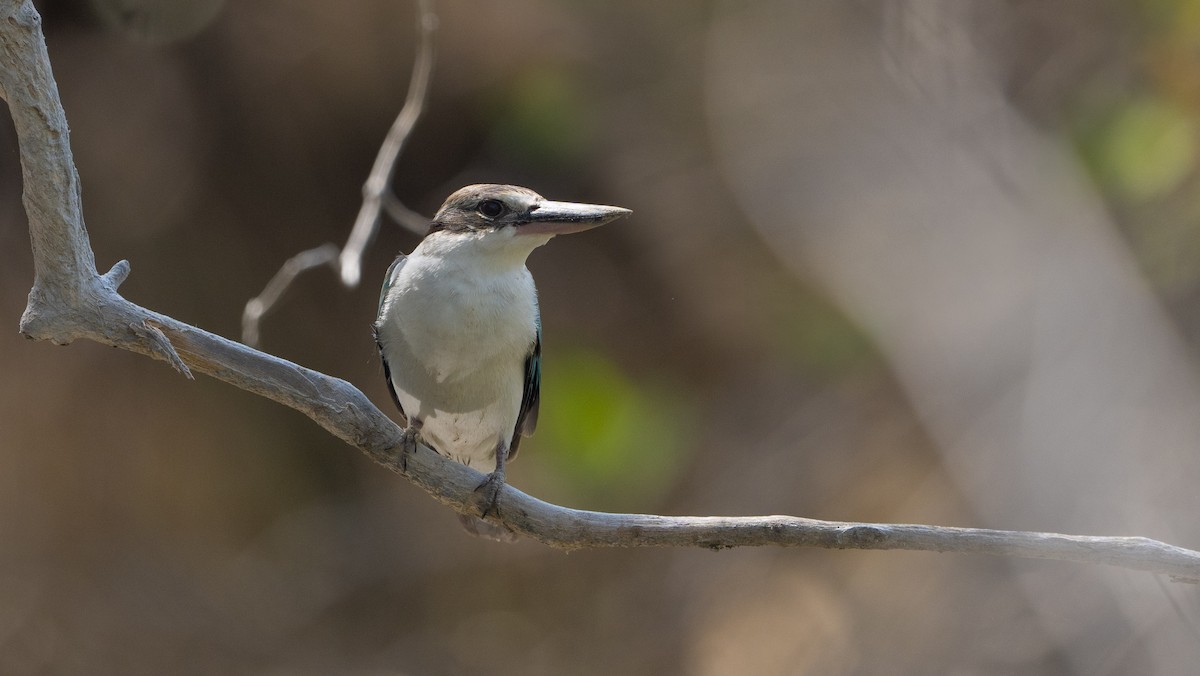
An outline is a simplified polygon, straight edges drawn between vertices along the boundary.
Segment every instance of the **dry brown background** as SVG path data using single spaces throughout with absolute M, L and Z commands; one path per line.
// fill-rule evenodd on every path
M 1195 196 L 1200 127 L 1200 19 L 1192 1 L 657 2 L 439 0 L 438 60 L 427 110 L 397 168 L 396 194 L 426 215 L 454 188 L 475 181 L 523 183 L 552 198 L 632 207 L 635 216 L 592 233 L 556 240 L 529 260 L 540 289 L 546 338 L 542 428 L 509 473 L 521 490 L 574 507 L 679 514 L 769 514 L 1152 536 L 1195 548 L 1199 543 L 1195 349 L 1200 330 L 1200 202 Z M 160 363 L 86 342 L 63 348 L 22 341 L 15 328 L 33 277 L 14 137 L 5 123 L 0 139 L 0 345 L 0 674 L 822 674 L 843 673 L 1066 674 L 1189 673 L 1200 658 L 1197 591 L 1144 575 L 1061 564 L 931 554 L 809 551 L 551 551 L 530 541 L 506 547 L 464 536 L 450 512 L 291 411 L 204 377 L 189 383 Z M 413 53 L 413 7 L 407 2 L 93 0 L 39 3 L 84 186 L 85 213 L 100 268 L 127 257 L 134 272 L 121 291 L 134 302 L 235 338 L 242 306 L 290 254 L 346 235 L 377 146 L 403 100 Z M 345 292 L 324 269 L 302 279 L 264 326 L 263 349 L 354 383 L 383 407 L 389 403 L 369 333 L 380 278 L 391 257 L 417 240 L 388 225 L 367 257 L 363 288 Z

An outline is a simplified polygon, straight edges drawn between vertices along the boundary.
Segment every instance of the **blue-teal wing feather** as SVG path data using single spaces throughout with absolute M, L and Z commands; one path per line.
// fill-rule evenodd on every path
M 386 272 L 384 282 L 380 292 L 378 311 L 381 315 L 383 309 L 383 305 L 388 292 L 394 283 L 396 277 L 402 264 L 406 261 L 406 257 L 402 252 L 390 265 Z
M 536 327 L 535 338 L 525 362 L 525 377 L 522 401 L 509 451 L 508 459 L 511 460 L 516 455 L 521 437 L 531 436 L 534 432 L 537 424 L 540 401 L 541 367 L 541 347 L 542 331 L 540 313 L 536 317 Z
M 390 369 L 380 335 L 380 330 L 383 319 L 383 310 L 386 297 L 394 282 L 400 268 L 406 259 L 405 254 L 399 254 L 395 261 L 390 265 L 385 275 L 384 283 L 381 289 L 378 309 L 377 320 L 372 326 L 372 330 L 380 355 L 384 373 L 389 392 L 395 405 L 407 423 L 407 416 L 401 404 L 392 381 Z

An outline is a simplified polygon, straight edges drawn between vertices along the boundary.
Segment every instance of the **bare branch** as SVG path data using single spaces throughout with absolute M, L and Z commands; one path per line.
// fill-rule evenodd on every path
M 343 284 L 350 288 L 356 287 L 361 278 L 361 261 L 364 252 L 375 236 L 385 202 L 391 192 L 391 183 L 397 158 L 422 112 L 434 61 L 433 35 L 437 25 L 437 18 L 431 7 L 431 0 L 419 0 L 419 51 L 414 64 L 411 82 L 405 102 L 386 137 L 363 189 L 364 200 L 354 226 L 339 258 L 339 266 Z M 414 230 L 411 220 L 397 220 L 420 236 L 425 234 L 421 226 Z M 399 202 L 391 195 L 391 201 Z
M 148 319 L 139 324 L 133 324 L 129 327 L 139 338 L 153 350 L 154 356 L 166 361 L 188 379 L 194 379 L 189 367 L 185 364 L 171 343 L 162 331 L 158 322 L 152 319 Z
M 340 250 L 331 242 L 298 254 L 288 260 L 260 294 L 248 301 L 243 312 L 242 341 L 256 347 L 260 338 L 261 319 L 271 311 L 297 276 L 312 268 L 327 264 L 332 266 L 346 287 L 355 288 L 361 279 L 362 258 L 377 233 L 382 214 L 385 210 L 397 223 L 418 235 L 424 235 L 428 224 L 427 219 L 401 203 L 391 190 L 391 184 L 399 154 L 423 111 L 434 63 L 434 36 L 438 22 L 431 0 L 417 0 L 418 47 L 405 103 L 386 136 L 363 188 L 363 202 L 344 247 Z
M 69 143 L 68 125 L 61 106 L 41 31 L 41 18 L 30 4 L 5 0 L 6 24 L 0 38 L 5 70 L 20 68 L 20 80 L 9 82 L 16 73 L 7 73 L 1 86 L 15 124 L 21 151 L 22 173 L 24 181 L 37 180 L 38 191 L 24 190 L 23 202 L 30 221 L 37 280 L 59 293 L 76 296 L 85 291 L 78 287 L 79 280 L 96 273 L 94 259 L 82 217 L 79 180 Z M 19 61 L 19 54 L 28 56 Z
M 83 337 L 167 361 L 184 372 L 198 371 L 301 411 L 334 435 L 425 489 L 432 497 L 462 513 L 481 515 L 475 491 L 484 475 L 420 446 L 401 468 L 393 452 L 401 437 L 400 429 L 359 391 L 348 383 L 220 337 L 133 304 L 117 294 L 117 287 L 130 271 L 124 260 L 103 276 L 96 273 L 87 234 L 80 216 L 78 182 L 67 138 L 65 118 L 52 77 L 38 18 L 29 1 L 0 0 L 0 91 L 6 92 L 19 139 L 25 191 L 37 275 L 20 328 L 28 337 L 64 343 Z M 563 549 L 594 547 L 701 547 L 774 546 L 966 552 L 1101 564 L 1170 575 L 1180 581 L 1200 582 L 1200 553 L 1138 537 L 1098 537 L 915 525 L 830 522 L 786 516 L 738 517 L 677 517 L 580 511 L 549 504 L 505 485 L 498 500 L 499 514 L 491 519 L 540 542 Z
M 242 322 L 242 339 L 247 345 L 256 346 L 260 338 L 260 324 L 262 317 L 274 307 L 297 276 L 310 269 L 324 265 L 330 265 L 336 268 L 338 250 L 335 244 L 327 243 L 315 248 L 303 251 L 289 259 L 271 279 L 259 295 L 249 300 L 244 308 Z
M 387 190 L 383 196 L 383 208 L 393 220 L 412 232 L 423 236 L 429 228 L 429 219 L 423 215 L 409 208 L 400 201 L 391 190 Z

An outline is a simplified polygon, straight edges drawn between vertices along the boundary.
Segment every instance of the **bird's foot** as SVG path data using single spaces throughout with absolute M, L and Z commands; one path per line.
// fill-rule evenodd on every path
M 486 479 L 475 489 L 476 500 L 481 510 L 481 516 L 485 518 L 492 515 L 499 515 L 498 501 L 500 493 L 506 483 L 503 470 L 499 470 L 488 474 Z
M 420 433 L 422 426 L 421 421 L 413 419 L 409 424 L 402 432 L 400 441 L 397 447 L 397 460 L 403 472 L 407 472 L 407 463 L 410 456 L 415 453 L 417 445 L 421 442 Z

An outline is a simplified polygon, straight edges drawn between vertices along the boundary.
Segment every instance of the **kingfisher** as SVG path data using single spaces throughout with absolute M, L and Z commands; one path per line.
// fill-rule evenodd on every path
M 551 201 L 526 188 L 511 185 L 479 184 L 466 186 L 450 195 L 435 215 L 423 240 L 408 256 L 400 254 L 387 270 L 373 329 L 390 395 L 406 421 L 398 451 L 402 465 L 418 443 L 467 466 L 492 470 L 478 488 L 485 516 L 495 511 L 498 494 L 504 483 L 506 463 L 516 457 L 522 437 L 530 436 L 537 426 L 541 379 L 541 322 L 535 283 L 525 263 L 529 255 L 556 235 L 586 231 L 632 213 L 622 207 Z M 516 539 L 510 531 L 473 516 L 459 515 L 464 526 L 474 534 L 498 540 Z

